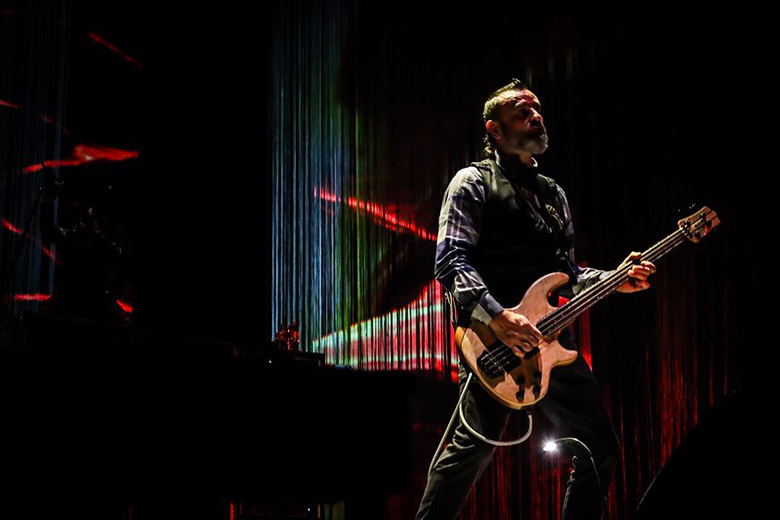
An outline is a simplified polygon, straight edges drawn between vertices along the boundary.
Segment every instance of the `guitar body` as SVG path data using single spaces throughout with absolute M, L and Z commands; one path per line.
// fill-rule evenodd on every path
M 582 312 L 616 290 L 629 279 L 628 273 L 632 265 L 630 256 L 611 274 L 560 307 L 552 307 L 548 302 L 549 294 L 569 281 L 568 275 L 561 273 L 551 273 L 539 279 L 529 288 L 519 304 L 510 310 L 523 315 L 542 332 L 544 339 L 533 352 L 526 353 L 515 347 L 503 345 L 488 326 L 473 320 L 468 328 L 460 327 L 456 328 L 456 344 L 464 361 L 473 371 L 482 387 L 499 402 L 513 409 L 519 409 L 534 404 L 545 396 L 549 387 L 551 370 L 555 367 L 573 363 L 577 357 L 577 352 L 563 348 L 558 341 L 558 333 Z M 721 222 L 716 213 L 706 206 L 687 217 L 678 221 L 678 230 L 663 239 L 639 255 L 643 260 L 654 261 L 688 240 L 697 243 Z
M 480 322 L 473 321 L 468 328 L 460 327 L 456 328 L 456 344 L 465 362 L 472 370 L 480 383 L 490 395 L 506 406 L 517 409 L 532 405 L 544 397 L 549 387 L 551 369 L 573 363 L 577 357 L 577 352 L 563 348 L 557 340 L 559 330 L 546 338 L 538 345 L 539 353 L 526 358 L 521 349 L 508 347 L 500 343 L 492 329 Z M 539 279 L 529 288 L 519 304 L 509 310 L 525 315 L 534 325 L 541 319 L 556 309 L 547 303 L 550 293 L 568 282 L 569 277 L 562 273 L 551 273 Z

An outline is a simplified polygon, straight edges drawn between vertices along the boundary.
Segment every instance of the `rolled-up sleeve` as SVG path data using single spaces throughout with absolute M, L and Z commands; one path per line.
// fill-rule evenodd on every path
M 505 309 L 490 294 L 483 280 L 470 262 L 471 256 L 478 241 L 487 194 L 487 187 L 480 171 L 472 166 L 458 171 L 451 181 L 445 192 L 439 217 L 438 235 L 435 262 L 435 277 L 447 291 L 449 300 L 455 312 L 454 321 L 460 324 L 466 324 L 472 320 L 478 320 L 486 324 Z

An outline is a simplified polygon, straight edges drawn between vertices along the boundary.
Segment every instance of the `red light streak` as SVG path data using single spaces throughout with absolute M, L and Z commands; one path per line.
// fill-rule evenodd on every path
M 107 41 L 103 37 L 96 33 L 92 32 L 88 33 L 88 35 L 92 40 L 99 44 L 103 45 L 113 52 L 120 55 L 123 59 L 139 70 L 142 68 L 142 64 L 140 61 L 119 49 L 117 46 Z
M 7 220 L 3 219 L 3 226 L 7 229 L 15 233 L 16 234 L 20 234 L 23 232 L 22 231 L 14 226 L 9 222 Z
M 4 106 L 16 109 L 20 109 L 21 107 L 10 102 L 0 99 L 0 106 Z
M 13 298 L 17 301 L 46 301 L 51 298 L 51 294 L 16 294 Z
M 77 145 L 74 150 L 74 153 L 77 158 L 83 161 L 89 161 L 103 159 L 107 160 L 120 161 L 139 157 L 137 151 L 116 149 L 105 146 L 99 146 Z
M 16 294 L 13 298 L 17 301 L 47 301 L 51 298 L 51 294 Z M 125 312 L 132 313 L 133 311 L 132 305 L 117 299 L 116 302 Z
M 45 254 L 59 265 L 60 261 L 56 258 L 53 252 L 45 246 L 41 245 L 41 248 L 44 253 Z
M 71 166 L 76 166 L 97 160 L 121 161 L 138 158 L 138 151 L 117 149 L 105 146 L 101 146 L 77 145 L 74 149 L 74 157 L 60 160 L 50 160 L 28 166 L 23 169 L 23 173 L 33 173 L 39 171 L 44 167 Z
M 116 303 L 126 312 L 131 313 L 133 312 L 133 308 L 132 305 L 122 301 L 123 300 L 115 299 Z
M 31 239 L 35 240 L 39 245 L 44 253 L 50 258 L 58 265 L 60 265 L 60 261 L 54 254 L 51 250 L 44 246 L 40 242 L 37 238 L 32 235 L 27 234 L 26 236 Z M 23 231 L 16 227 L 5 219 L 3 219 L 2 223 L 5 228 L 14 233 L 18 235 L 22 235 Z
M 388 229 L 394 231 L 399 231 L 403 230 L 414 234 L 426 240 L 437 241 L 437 236 L 419 227 L 414 223 L 398 217 L 396 213 L 378 204 L 359 200 L 354 197 L 347 197 L 346 204 L 357 212 L 372 215 Z M 315 187 L 314 192 L 314 196 L 326 201 L 334 203 L 342 203 L 345 201 L 341 197 Z
M 54 126 L 62 131 L 65 136 L 71 137 L 72 135 L 68 130 L 58 125 L 48 116 L 39 114 L 40 118 L 45 122 L 50 125 Z M 0 106 L 4 106 L 15 109 L 20 110 L 24 107 L 14 104 L 12 102 L 0 99 Z

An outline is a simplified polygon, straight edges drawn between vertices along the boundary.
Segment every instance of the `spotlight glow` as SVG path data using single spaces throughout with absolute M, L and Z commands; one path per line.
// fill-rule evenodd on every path
M 543 451 L 548 452 L 557 452 L 558 446 L 556 442 L 552 441 L 547 441 L 543 447 Z

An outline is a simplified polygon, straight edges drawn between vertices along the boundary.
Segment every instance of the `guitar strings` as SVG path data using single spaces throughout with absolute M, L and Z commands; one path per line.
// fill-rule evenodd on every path
M 537 325 L 542 333 L 546 336 L 561 328 L 576 319 L 579 314 L 623 285 L 628 278 L 628 272 L 633 266 L 629 264 L 619 269 L 607 278 L 571 301 L 568 305 L 559 308 L 540 320 Z M 670 251 L 675 247 L 686 240 L 679 230 L 674 233 L 655 246 L 642 253 L 642 258 L 652 261 L 656 260 Z
M 554 311 L 537 323 L 538 328 L 546 336 L 556 331 L 575 319 L 579 314 L 623 285 L 628 278 L 628 272 L 633 266 L 629 264 L 621 268 L 604 280 L 583 293 L 566 305 Z M 657 260 L 685 241 L 685 236 L 681 228 L 670 235 L 643 253 L 641 258 L 653 261 Z
M 555 310 L 537 323 L 537 327 L 545 337 L 574 320 L 580 313 L 611 293 L 624 282 L 631 265 L 627 265 L 620 269 L 598 284 L 581 294 L 579 298 L 572 300 L 570 304 Z M 502 343 L 492 351 L 486 346 L 487 357 L 495 367 L 497 365 L 507 373 L 506 361 L 511 361 L 515 354 L 510 347 Z M 680 229 L 660 242 L 666 242 L 680 234 Z M 643 258 L 653 257 L 652 248 L 642 254 Z M 681 240 L 673 245 L 666 250 L 668 251 L 683 241 Z
M 608 295 L 623 284 L 628 277 L 628 272 L 632 266 L 628 265 L 617 270 L 610 276 L 572 300 L 569 304 L 554 311 L 538 322 L 537 326 L 544 335 L 548 335 L 577 317 L 580 313 Z M 642 258 L 653 262 L 684 241 L 684 237 L 674 232 L 674 236 L 667 237 L 670 243 L 660 251 L 654 251 L 652 248 L 642 253 Z
M 617 271 L 601 282 L 582 294 L 579 298 L 575 299 L 569 304 L 554 311 L 540 320 L 536 325 L 545 338 L 575 319 L 579 314 L 611 293 L 618 287 L 624 283 L 631 265 L 627 265 Z M 507 369 L 506 362 L 511 360 L 515 354 L 509 346 L 501 344 L 501 346 L 491 351 L 486 348 L 487 356 L 494 365 L 498 364 L 506 373 Z M 642 254 L 642 258 L 649 258 L 652 262 L 684 241 L 680 229 L 663 240 L 659 244 L 669 242 L 668 246 L 663 248 L 662 253 L 656 256 L 656 252 L 651 248 Z
M 628 264 L 582 294 L 563 307 L 557 309 L 539 321 L 537 326 L 544 336 L 548 336 L 574 320 L 585 310 L 613 292 L 629 278 L 627 273 L 633 265 Z M 682 228 L 680 228 L 641 254 L 642 258 L 651 261 L 657 260 L 681 244 L 685 242 L 686 236 Z M 491 350 L 487 346 L 485 352 L 492 363 L 507 372 L 509 367 L 505 363 L 511 360 L 515 354 L 511 347 L 500 342 L 500 346 Z M 711 220 L 697 220 L 693 224 L 694 232 L 711 224 Z
M 627 273 L 632 265 L 628 265 L 614 273 L 609 277 L 589 290 L 581 294 L 579 298 L 573 299 L 571 303 L 558 309 L 543 319 L 537 324 L 551 329 L 546 332 L 553 332 L 564 323 L 574 318 L 588 306 L 592 305 L 591 300 L 595 296 L 597 301 L 610 293 L 616 288 L 623 284 L 627 278 Z M 643 253 L 642 257 L 651 261 L 661 257 L 680 244 L 685 242 L 685 234 L 682 228 L 676 231 Z M 696 219 L 693 225 L 695 232 L 711 224 L 711 220 L 702 220 Z

